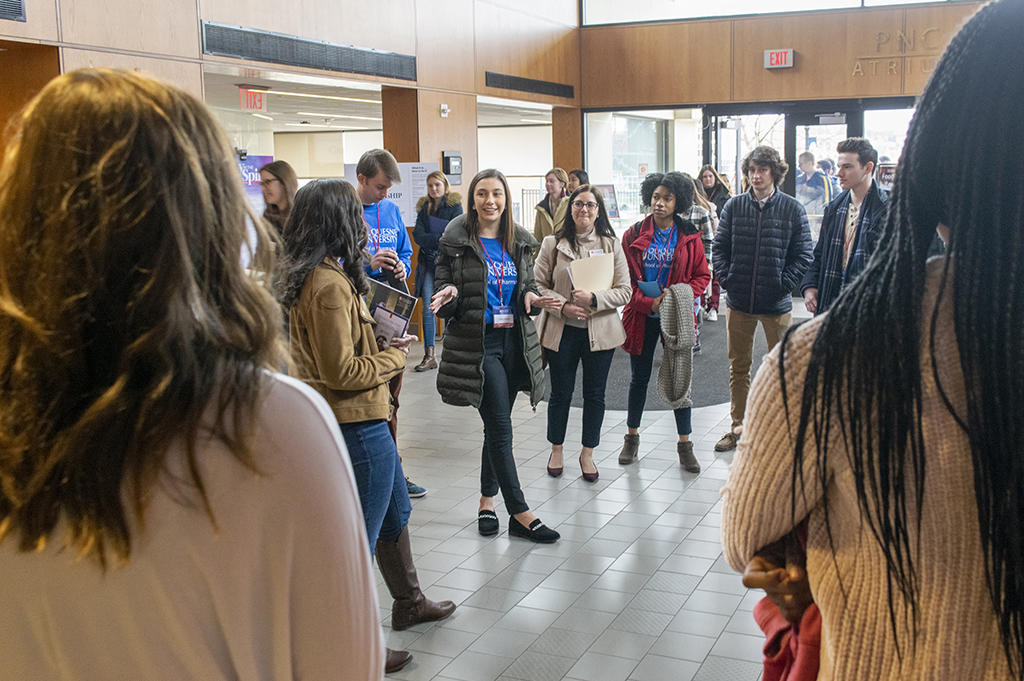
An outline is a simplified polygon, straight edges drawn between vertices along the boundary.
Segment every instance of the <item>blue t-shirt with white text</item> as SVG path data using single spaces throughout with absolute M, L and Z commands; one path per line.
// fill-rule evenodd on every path
M 405 266 L 407 276 L 411 276 L 411 259 L 413 251 L 408 232 L 404 225 L 399 207 L 392 201 L 386 198 L 377 203 L 363 206 L 368 235 L 367 250 L 372 257 L 377 251 L 383 248 L 391 248 L 396 252 Z M 381 269 L 372 272 L 368 264 L 365 269 L 368 275 L 376 279 L 383 280 L 384 275 Z
M 507 252 L 499 239 L 481 237 L 480 241 L 484 251 L 484 258 L 488 271 L 487 287 L 488 303 L 485 313 L 485 323 L 493 323 L 493 311 L 495 307 L 500 306 L 511 307 L 511 301 L 517 281 L 517 269 L 513 259 Z
M 675 250 L 678 242 L 678 231 L 674 225 L 669 230 L 662 230 L 655 227 L 651 242 L 643 257 L 645 280 L 651 282 L 657 281 L 663 290 L 667 287 Z

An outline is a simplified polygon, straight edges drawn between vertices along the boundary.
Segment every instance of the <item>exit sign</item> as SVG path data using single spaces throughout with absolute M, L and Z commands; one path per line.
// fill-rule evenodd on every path
M 242 88 L 240 91 L 240 106 L 242 111 L 267 111 L 267 93 L 263 91 L 246 89 Z
M 764 50 L 764 68 L 768 69 L 781 68 L 789 68 L 793 67 L 794 61 L 794 49 L 777 49 L 775 50 Z

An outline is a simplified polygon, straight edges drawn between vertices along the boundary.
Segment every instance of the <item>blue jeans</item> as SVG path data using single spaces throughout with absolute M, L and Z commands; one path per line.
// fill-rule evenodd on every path
M 385 420 L 338 424 L 348 450 L 361 503 L 371 554 L 373 556 L 378 538 L 388 542 L 395 542 L 408 522 L 411 511 L 411 505 L 399 455 Z
M 583 425 L 581 442 L 583 447 L 594 448 L 600 444 L 600 433 L 605 410 L 605 389 L 614 350 L 591 351 L 588 329 L 564 325 L 558 351 L 547 350 L 546 354 L 551 373 L 551 391 L 548 406 L 547 438 L 552 445 L 562 445 L 564 441 L 570 405 L 574 391 L 577 368 L 581 360 L 583 365 Z
M 435 315 L 430 309 L 430 304 L 433 293 L 434 269 L 433 265 L 429 265 L 424 268 L 421 280 L 421 302 L 422 331 L 424 347 L 434 347 L 436 334 Z
M 652 372 L 654 353 L 661 336 L 660 318 L 647 317 L 645 327 L 643 347 L 640 355 L 630 355 L 631 379 L 629 389 L 627 423 L 627 428 L 639 428 L 646 402 L 648 386 Z M 688 407 L 673 410 L 678 435 L 689 435 L 692 431 L 691 421 L 692 407 Z
M 529 510 L 518 479 L 513 451 L 513 433 L 511 414 L 521 377 L 530 370 L 525 365 L 521 346 L 519 320 L 514 327 L 496 329 L 488 325 L 484 333 L 483 384 L 482 400 L 478 410 L 484 425 L 484 442 L 482 452 L 481 479 L 481 496 L 494 497 L 500 489 L 508 512 L 513 515 Z

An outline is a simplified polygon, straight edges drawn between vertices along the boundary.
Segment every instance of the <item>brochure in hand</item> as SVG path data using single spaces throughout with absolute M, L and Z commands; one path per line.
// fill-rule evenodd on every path
M 370 290 L 365 299 L 369 312 L 376 322 L 375 335 L 378 345 L 382 349 L 388 347 L 394 338 L 404 336 L 408 329 L 409 323 L 418 301 L 415 297 L 404 291 L 397 290 L 377 280 L 368 279 Z
M 658 282 L 638 281 L 637 284 L 641 292 L 646 296 L 652 298 L 658 297 L 662 292 L 662 288 Z

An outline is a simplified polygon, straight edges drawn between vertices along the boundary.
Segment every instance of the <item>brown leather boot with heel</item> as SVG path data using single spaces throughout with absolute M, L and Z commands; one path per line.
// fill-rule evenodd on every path
M 457 608 L 452 601 L 433 602 L 424 595 L 420 589 L 412 555 L 408 527 L 404 527 L 396 543 L 379 540 L 376 545 L 376 557 L 384 580 L 393 598 L 391 629 L 398 631 L 404 630 L 418 623 L 440 620 L 449 616 Z
M 425 352 L 423 360 L 414 368 L 414 372 L 421 372 L 436 369 L 438 365 L 435 356 L 435 348 L 431 346 L 432 347 L 425 347 Z

